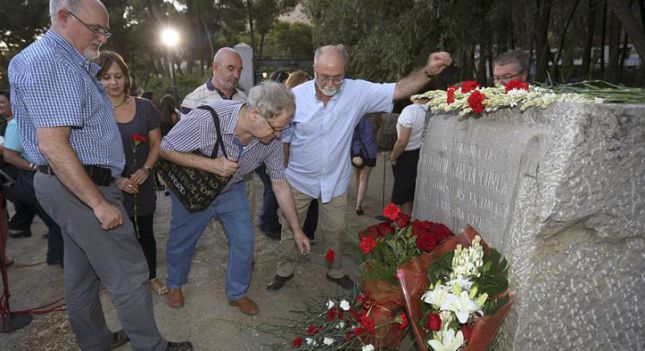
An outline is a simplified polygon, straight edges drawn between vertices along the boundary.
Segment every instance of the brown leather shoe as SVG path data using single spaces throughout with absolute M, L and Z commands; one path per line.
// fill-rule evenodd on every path
M 258 312 L 258 307 L 256 303 L 246 296 L 242 298 L 237 300 L 231 301 L 229 301 L 229 304 L 236 307 L 243 313 L 249 315 L 256 315 Z
M 179 308 L 184 306 L 184 300 L 183 295 L 181 291 L 181 287 L 176 289 L 168 289 L 166 296 L 166 301 L 167 305 L 173 308 Z

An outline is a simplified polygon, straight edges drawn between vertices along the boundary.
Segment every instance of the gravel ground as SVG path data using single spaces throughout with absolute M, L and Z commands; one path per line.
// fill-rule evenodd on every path
M 295 277 L 278 292 L 268 291 L 265 286 L 274 274 L 278 258 L 275 252 L 278 242 L 267 238 L 256 228 L 255 262 L 252 280 L 248 295 L 258 303 L 261 312 L 253 318 L 242 314 L 228 304 L 224 291 L 224 279 L 227 249 L 225 237 L 219 223 L 213 223 L 203 235 L 197 246 L 189 282 L 184 289 L 186 304 L 182 309 L 172 309 L 166 306 L 164 297 L 153 295 L 156 319 L 160 330 L 165 337 L 173 341 L 191 340 L 196 350 L 221 351 L 236 350 L 274 350 L 284 340 L 272 335 L 271 331 L 277 331 L 277 326 L 298 316 L 291 311 L 299 309 L 305 298 L 325 296 L 334 296 L 342 292 L 335 284 L 330 285 L 324 278 L 326 270 L 324 241 L 320 240 L 313 247 L 313 252 L 305 263 L 298 267 Z M 62 298 L 62 268 L 45 264 L 46 241 L 40 238 L 47 230 L 38 218 L 32 227 L 32 238 L 8 239 L 7 248 L 8 256 L 17 262 L 8 269 L 11 295 L 10 301 L 13 312 L 45 305 Z M 34 316 L 34 321 L 27 326 L 10 334 L 0 334 L 0 349 L 13 351 L 78 350 L 66 314 L 62 311 Z M 350 185 L 349 202 L 346 213 L 347 219 L 345 263 L 349 273 L 356 281 L 359 277 L 359 259 L 353 234 L 364 227 L 379 222 L 373 217 L 379 215 L 382 208 L 383 179 L 385 174 L 385 199 L 389 199 L 392 181 L 390 168 L 384 170 L 381 154 L 371 176 L 367 199 L 364 204 L 365 215 L 357 216 L 354 210 L 355 184 Z M 165 254 L 169 217 L 169 198 L 159 192 L 155 226 L 158 249 L 158 276 L 165 277 Z M 114 331 L 120 327 L 108 294 L 102 290 L 102 301 L 108 324 Z M 262 183 L 256 178 L 257 203 L 260 203 Z M 131 350 L 127 344 L 117 350 Z

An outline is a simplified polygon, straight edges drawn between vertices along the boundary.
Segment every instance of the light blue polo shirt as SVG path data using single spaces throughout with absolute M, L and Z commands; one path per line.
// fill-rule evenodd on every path
M 347 191 L 351 174 L 350 155 L 350 147 L 354 129 L 364 114 L 375 112 L 390 112 L 393 107 L 393 99 L 396 83 L 379 84 L 361 80 L 345 79 L 339 92 L 331 98 L 326 107 L 317 97 L 313 80 L 302 84 L 292 89 L 296 99 L 296 109 L 289 137 L 283 137 L 283 142 L 290 143 L 289 163 L 285 172 L 288 182 L 299 191 L 314 198 L 321 198 L 323 203 L 329 202 L 331 198 L 339 196 Z

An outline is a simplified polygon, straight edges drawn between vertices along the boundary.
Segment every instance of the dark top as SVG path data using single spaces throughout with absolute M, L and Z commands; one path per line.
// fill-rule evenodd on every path
M 366 114 L 361 119 L 355 129 L 352 140 L 352 151 L 357 154 L 362 147 L 364 149 L 369 159 L 376 159 L 377 155 L 376 134 L 377 129 L 374 120 L 374 116 L 371 114 Z
M 159 128 L 161 116 L 152 103 L 148 100 L 139 98 L 135 98 L 136 110 L 134 118 L 129 123 L 117 123 L 121 136 L 126 161 L 123 173 L 123 177 L 128 177 L 137 170 L 143 167 L 149 152 L 149 147 L 148 132 L 154 129 Z M 153 214 L 156 208 L 156 197 L 154 183 L 154 175 L 150 174 L 146 181 L 139 188 L 139 193 L 136 197 L 137 207 L 137 216 L 143 216 Z M 135 213 L 134 208 L 135 196 L 129 193 L 123 192 L 124 198 L 124 205 L 129 217 L 134 217 Z M 138 133 L 146 138 L 146 143 L 141 143 L 136 148 L 132 137 L 134 133 Z

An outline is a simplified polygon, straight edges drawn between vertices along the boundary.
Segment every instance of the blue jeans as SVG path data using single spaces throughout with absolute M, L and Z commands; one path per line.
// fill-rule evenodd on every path
M 222 193 L 203 211 L 192 213 L 185 209 L 173 193 L 171 196 L 171 216 L 169 237 L 167 243 L 167 287 L 173 289 L 180 288 L 187 281 L 196 244 L 211 219 L 218 219 L 223 226 L 228 242 L 229 248 L 225 291 L 229 300 L 237 300 L 245 296 L 250 281 L 254 248 L 254 236 L 249 207 L 245 193 L 244 182 L 235 183 L 229 190 Z
M 266 166 L 263 165 L 256 169 L 256 173 L 262 181 L 264 188 L 262 206 L 260 216 L 260 229 L 266 233 L 281 231 L 281 226 L 277 211 L 279 207 L 271 186 L 271 180 L 266 171 Z

